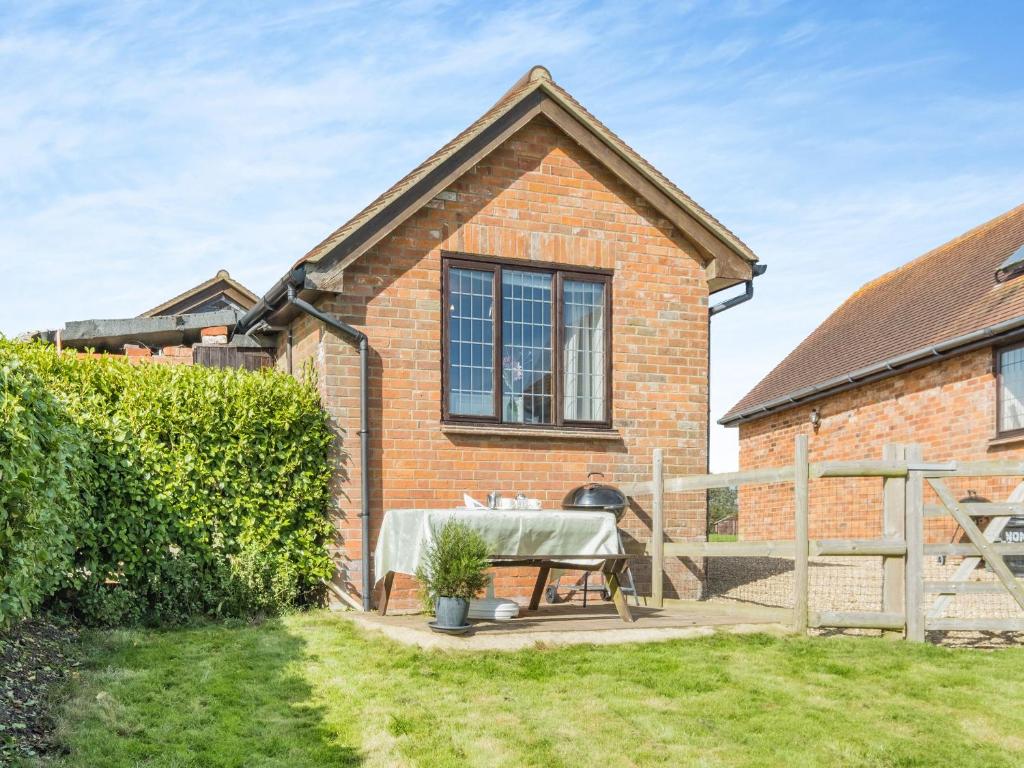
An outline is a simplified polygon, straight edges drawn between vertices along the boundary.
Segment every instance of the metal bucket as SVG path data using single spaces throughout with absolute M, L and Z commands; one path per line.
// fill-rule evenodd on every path
M 462 628 L 466 626 L 469 609 L 469 601 L 461 598 L 439 597 L 435 605 L 436 623 L 439 628 L 448 629 Z

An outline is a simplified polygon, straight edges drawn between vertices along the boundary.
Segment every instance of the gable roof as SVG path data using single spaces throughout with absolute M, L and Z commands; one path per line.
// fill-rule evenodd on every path
M 337 286 L 340 272 L 500 143 L 538 114 L 544 114 L 594 154 L 605 153 L 602 158 L 617 175 L 633 187 L 671 220 L 710 262 L 722 262 L 710 277 L 719 279 L 722 288 L 751 277 L 749 265 L 758 260 L 749 247 L 586 110 L 570 94 L 554 82 L 547 68 L 536 66 L 530 69 L 490 110 L 299 259 L 295 267 L 305 266 L 311 287 L 329 290 Z
M 232 278 L 226 270 L 219 270 L 215 276 L 143 313 L 138 317 L 155 317 L 210 312 L 228 309 L 238 309 L 246 311 L 252 308 L 259 299 L 256 295 L 242 284 Z
M 727 425 L 783 409 L 840 388 L 898 373 L 905 366 L 933 358 L 1024 325 L 1024 276 L 997 282 L 996 272 L 1007 258 L 1024 245 L 1024 204 L 864 285 L 849 298 L 718 422 Z

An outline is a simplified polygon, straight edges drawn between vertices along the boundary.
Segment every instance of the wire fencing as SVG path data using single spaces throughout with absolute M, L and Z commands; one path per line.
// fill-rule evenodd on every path
M 1024 573 L 1024 462 L 924 463 L 915 446 L 887 446 L 883 461 L 808 462 L 806 438 L 798 438 L 794 465 L 726 474 L 655 479 L 632 487 L 634 492 L 655 493 L 657 506 L 676 493 L 689 499 L 694 492 L 710 490 L 707 541 L 680 540 L 673 531 L 652 528 L 655 537 L 664 536 L 663 555 L 651 548 L 652 581 L 677 568 L 687 568 L 700 579 L 702 600 L 791 610 L 797 630 L 881 632 L 953 642 L 975 642 L 997 632 L 1004 643 L 1024 639 L 1024 583 L 1016 578 Z M 722 520 L 731 520 L 732 530 L 721 530 Z M 735 499 L 735 512 L 728 509 L 730 499 Z

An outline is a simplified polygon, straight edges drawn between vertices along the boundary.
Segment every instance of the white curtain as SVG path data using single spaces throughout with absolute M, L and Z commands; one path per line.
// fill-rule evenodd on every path
M 1001 353 L 1000 367 L 1000 398 L 1001 412 L 999 416 L 999 427 L 1002 432 L 1024 428 L 1024 375 L 1024 347 L 1005 351 Z
M 568 420 L 587 421 L 599 421 L 605 418 L 605 312 L 604 285 L 600 283 L 567 280 L 565 284 L 565 336 L 563 344 L 563 384 L 564 418 Z

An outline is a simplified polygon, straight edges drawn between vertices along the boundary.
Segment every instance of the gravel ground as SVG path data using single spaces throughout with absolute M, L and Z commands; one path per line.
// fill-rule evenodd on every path
M 77 634 L 73 628 L 46 620 L 36 619 L 22 622 L 0 633 L 0 765 L 5 765 L 20 757 L 31 757 L 45 753 L 52 724 L 49 709 L 54 694 L 78 666 L 74 656 Z
M 711 601 L 734 602 L 785 608 L 792 608 L 793 561 L 779 558 L 711 558 L 708 566 L 707 597 Z M 809 607 L 816 611 L 880 611 L 882 592 L 882 558 L 862 557 L 824 557 L 811 559 L 809 579 Z M 990 595 L 971 594 L 954 597 L 943 616 L 954 618 L 1005 618 L 1022 616 L 1020 609 L 1007 593 Z M 995 647 L 1024 643 L 1024 633 L 930 633 L 930 639 L 944 644 Z M 961 558 L 949 558 L 946 564 L 940 564 L 934 557 L 926 561 L 925 580 L 951 580 Z M 998 580 L 993 573 L 980 567 L 971 574 L 970 581 L 997 584 Z M 929 606 L 937 596 L 928 595 Z

